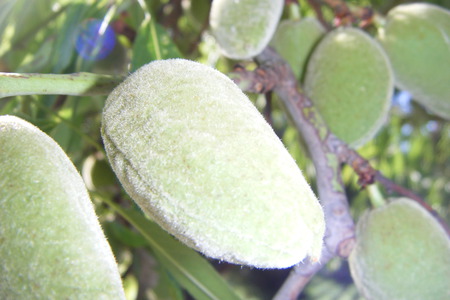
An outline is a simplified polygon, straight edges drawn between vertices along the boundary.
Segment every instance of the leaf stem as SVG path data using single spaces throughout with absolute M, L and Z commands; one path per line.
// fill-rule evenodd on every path
M 107 95 L 125 78 L 105 75 L 81 72 L 69 74 L 49 74 L 27 73 L 8 73 L 0 72 L 0 98 L 12 96 L 27 95 L 63 95 L 84 96 Z

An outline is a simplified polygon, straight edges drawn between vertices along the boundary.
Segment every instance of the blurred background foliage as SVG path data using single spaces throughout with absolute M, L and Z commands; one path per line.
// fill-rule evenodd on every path
M 230 72 L 236 63 L 221 56 L 213 38 L 208 31 L 209 0 L 97 0 L 0 0 L 0 72 L 60 73 L 90 72 L 123 76 L 151 60 L 179 57 L 196 60 L 214 67 L 225 73 Z M 123 191 L 105 159 L 100 136 L 101 111 L 106 97 L 23 96 L 0 99 L 0 114 L 13 114 L 31 122 L 53 137 L 67 153 L 85 179 L 104 229 L 118 261 L 128 299 L 177 299 L 202 298 L 194 290 L 202 288 L 202 282 L 214 282 L 211 264 L 233 289 L 245 299 L 270 299 L 281 285 L 290 270 L 257 270 L 204 259 L 183 248 L 148 228 L 141 230 L 135 229 L 147 221 L 136 215 L 137 209 Z M 388 122 L 373 140 L 359 149 L 360 153 L 385 175 L 400 185 L 410 189 L 425 198 L 442 217 L 450 221 L 450 170 L 449 166 L 450 124 L 411 101 L 410 95 L 404 91 L 395 91 Z M 269 116 L 274 128 L 300 166 L 311 184 L 315 186 L 314 169 L 300 137 L 279 106 L 275 95 L 269 102 L 263 95 L 249 95 L 264 115 Z M 352 282 L 346 261 L 335 258 L 315 277 L 300 299 L 360 299 Z M 344 167 L 343 176 L 352 211 L 356 219 L 370 206 L 368 192 L 358 185 L 356 176 L 350 168 Z M 346 2 L 352 7 L 372 6 L 381 16 L 394 6 L 408 1 L 351 0 Z M 307 1 L 300 0 L 300 6 L 289 7 L 302 16 L 315 16 Z M 449 8 L 449 0 L 435 0 L 430 2 Z M 105 203 L 119 203 L 125 210 L 120 212 Z M 324 8 L 325 17 L 331 22 L 333 17 L 331 10 Z M 386 197 L 397 196 L 389 191 L 382 190 Z M 282 18 L 293 16 L 287 9 Z M 108 34 L 98 37 L 99 28 Z M 174 253 L 162 253 L 170 246 Z

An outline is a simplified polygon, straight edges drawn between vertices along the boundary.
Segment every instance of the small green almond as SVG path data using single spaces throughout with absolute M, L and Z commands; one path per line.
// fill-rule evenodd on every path
M 395 76 L 396 85 L 401 89 L 409 91 L 415 100 L 435 114 L 450 120 L 450 11 L 432 4 L 420 3 L 398 5 L 388 13 L 387 22 L 384 28 L 380 30 L 379 39 L 391 61 Z
M 320 255 L 325 224 L 322 209 L 298 167 L 270 126 L 240 89 L 225 75 L 205 65 L 182 59 L 172 59 L 153 62 L 140 68 L 115 89 L 108 98 L 103 112 L 102 135 L 109 160 L 116 174 L 127 192 L 149 216 L 163 228 L 186 244 L 210 257 L 234 263 L 264 268 L 285 268 L 298 263 L 308 255 L 317 260 Z
M 285 0 L 216 0 L 212 2 L 209 21 L 212 32 L 225 56 L 235 59 L 245 59 L 253 57 L 259 54 L 267 46 L 275 31 L 281 16 Z
M 0 299 L 125 299 L 120 277 L 115 260 L 98 221 L 82 179 L 69 159 L 56 142 L 33 125 L 19 118 L 12 116 L 0 116 Z
M 432 215 L 417 203 L 409 199 L 401 198 L 386 205 L 367 212 L 359 219 L 356 230 L 356 237 L 357 243 L 350 256 L 349 261 L 352 276 L 359 291 L 368 299 L 389 299 L 406 300 L 415 299 L 428 300 L 449 299 L 450 295 L 450 240 L 445 231 Z
M 277 51 L 279 55 L 289 63 L 293 72 L 297 79 L 302 80 L 308 59 L 317 43 L 324 35 L 326 31 L 324 28 L 316 18 L 306 18 L 301 20 L 285 20 L 281 21 L 270 43 L 270 45 Z
M 312 100 L 332 132 L 344 141 L 354 147 L 362 145 L 374 137 L 387 118 L 393 89 L 393 76 L 389 62 L 383 50 L 373 38 L 361 30 L 347 27 L 335 29 L 327 34 L 316 47 L 308 63 L 304 86 L 306 94 Z

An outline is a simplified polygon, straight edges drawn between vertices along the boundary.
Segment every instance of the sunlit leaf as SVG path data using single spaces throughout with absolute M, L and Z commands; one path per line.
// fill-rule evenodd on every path
M 5 0 L 0 2 L 0 36 L 4 37 L 4 31 L 7 26 L 8 26 L 10 18 L 10 14 L 13 8 L 16 1 L 17 0 Z
M 73 56 L 74 50 L 74 43 L 76 35 L 78 31 L 78 26 L 83 19 L 87 11 L 88 6 L 86 4 L 78 3 L 70 6 L 67 10 L 65 18 L 65 21 L 60 29 L 60 34 L 57 35 L 56 44 L 52 54 L 52 72 L 59 73 L 63 71 L 69 64 Z
M 137 33 L 136 39 L 134 43 L 131 65 L 131 70 L 133 71 L 145 64 L 151 62 L 149 61 L 172 58 L 178 58 L 182 57 L 178 49 L 165 29 L 160 25 L 156 23 L 151 19 L 143 21 Z
M 6 29 L 7 36 L 11 38 L 2 41 L 0 48 L 0 56 L 5 55 L 11 68 L 16 68 L 21 65 L 22 61 L 29 55 L 33 56 L 35 51 L 40 47 L 42 42 L 52 33 L 55 25 L 54 21 L 62 15 L 66 7 L 56 6 L 52 6 L 52 1 L 47 0 L 37 1 L 26 1 L 20 0 L 13 3 L 15 4 L 10 13 L 10 23 Z M 12 35 L 8 34 L 10 31 Z

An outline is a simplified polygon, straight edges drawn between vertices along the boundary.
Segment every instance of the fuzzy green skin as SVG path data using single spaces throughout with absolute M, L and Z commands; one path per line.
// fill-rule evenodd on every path
M 418 204 L 408 199 L 398 199 L 384 206 L 368 212 L 359 220 L 356 231 L 357 243 L 349 259 L 352 276 L 359 291 L 368 299 L 415 299 L 428 300 L 449 299 L 450 295 L 449 283 L 450 273 L 450 240 L 441 226 L 429 213 Z
M 280 23 L 270 43 L 270 44 L 280 55 L 284 59 L 289 63 L 296 78 L 303 81 L 303 76 L 309 56 L 311 55 L 313 49 L 326 32 L 324 28 L 316 18 L 306 18 L 299 21 L 297 20 L 285 20 Z
M 1 172 L 0 183 L 0 299 L 125 299 L 115 259 L 101 229 L 85 187 L 80 176 L 67 156 L 53 140 L 34 126 L 25 121 L 13 116 L 0 116 L 0 168 Z
M 308 254 L 317 259 L 320 255 L 324 230 L 324 219 L 322 209 L 296 164 L 274 132 L 250 101 L 230 79 L 216 70 L 195 62 L 179 59 L 156 61 L 142 67 L 116 88 L 108 98 L 103 115 L 102 134 L 111 165 L 126 190 L 142 209 L 166 230 L 191 247 L 211 257 L 230 262 L 264 268 L 285 268 L 299 262 Z
M 449 120 L 450 118 L 450 11 L 431 4 L 409 4 L 398 6 L 389 12 L 386 25 L 379 35 L 380 41 L 391 61 L 396 79 L 396 85 L 401 89 L 409 91 L 415 100 L 427 108 L 433 113 Z
M 209 20 L 212 32 L 216 39 L 224 55 L 230 58 L 237 59 L 247 59 L 256 56 L 267 46 L 275 31 L 282 12 L 284 4 L 284 0 L 216 0 L 212 2 Z
M 353 147 L 362 145 L 373 137 L 384 123 L 387 117 L 393 90 L 393 76 L 389 62 L 382 48 L 368 35 L 359 29 L 351 28 L 338 28 L 326 35 L 314 50 L 308 65 L 305 77 L 305 91 L 314 103 L 333 133 Z

